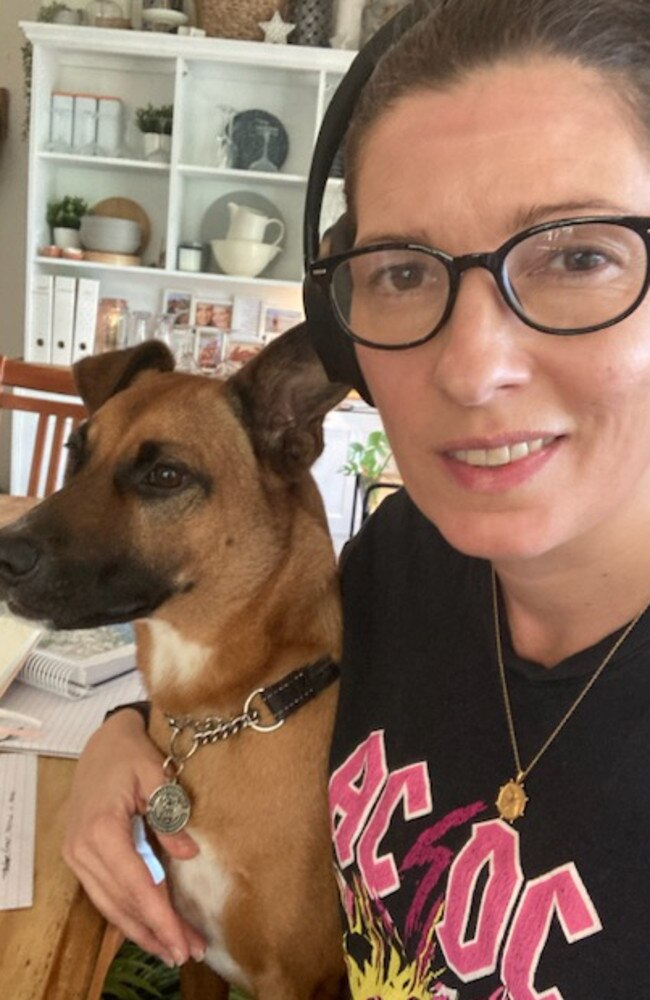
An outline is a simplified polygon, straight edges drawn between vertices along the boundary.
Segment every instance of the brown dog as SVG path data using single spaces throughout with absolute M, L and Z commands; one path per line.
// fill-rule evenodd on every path
M 151 735 L 164 755 L 170 756 L 155 819 L 170 830 L 184 808 L 182 788 L 192 803 L 188 829 L 201 848 L 196 859 L 167 865 L 177 907 L 209 940 L 206 962 L 226 980 L 265 1000 L 301 1000 L 339 997 L 344 972 L 326 803 L 327 752 L 337 694 L 328 660 L 339 656 L 341 623 L 336 568 L 320 496 L 308 470 L 322 448 L 322 418 L 347 389 L 329 384 L 300 327 L 276 341 L 226 383 L 173 372 L 168 349 L 156 343 L 83 360 L 74 373 L 91 418 L 72 438 L 70 472 L 62 489 L 0 535 L 0 589 L 15 612 L 49 621 L 56 627 L 79 627 L 136 619 L 139 664 L 152 700 Z M 317 661 L 307 675 L 291 673 Z M 168 715 L 179 722 L 175 740 Z M 208 995 L 228 996 L 225 985 Z M 205 984 L 194 995 L 208 999 Z

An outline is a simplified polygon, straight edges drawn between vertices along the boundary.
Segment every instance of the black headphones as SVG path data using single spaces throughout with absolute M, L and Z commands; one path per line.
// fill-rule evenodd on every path
M 416 0 L 404 7 L 375 33 L 354 59 L 334 95 L 323 119 L 314 151 L 307 186 L 303 232 L 305 273 L 303 296 L 308 328 L 313 345 L 321 360 L 330 380 L 354 386 L 368 402 L 373 402 L 357 361 L 353 343 L 341 327 L 328 296 L 320 289 L 309 275 L 308 266 L 319 258 L 321 211 L 326 184 L 335 158 L 343 142 L 348 125 L 360 93 L 382 55 L 411 27 L 423 16 L 427 8 L 426 4 Z M 345 216 L 336 224 L 339 230 L 345 226 Z

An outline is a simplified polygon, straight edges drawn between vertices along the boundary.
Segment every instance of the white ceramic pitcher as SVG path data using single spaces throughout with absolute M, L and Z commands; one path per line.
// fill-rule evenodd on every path
M 278 246 L 285 233 L 285 224 L 279 219 L 271 218 L 259 212 L 239 203 L 229 202 L 228 207 L 230 218 L 229 227 L 226 238 L 230 240 L 247 240 L 255 242 L 266 242 L 265 238 L 268 228 L 272 225 L 278 226 L 278 233 L 272 241 L 268 241 L 271 245 Z

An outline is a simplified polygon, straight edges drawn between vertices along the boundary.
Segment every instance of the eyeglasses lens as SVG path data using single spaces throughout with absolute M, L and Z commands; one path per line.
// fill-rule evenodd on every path
M 529 236 L 514 246 L 505 259 L 504 274 L 522 315 L 533 322 L 557 331 L 588 328 L 607 323 L 621 316 L 637 299 L 644 285 L 647 263 L 645 243 L 639 234 L 626 226 L 608 223 L 585 223 L 554 228 Z
M 450 280 L 445 265 L 435 257 L 422 251 L 398 249 L 379 249 L 355 256 L 339 265 L 333 274 L 331 287 L 333 300 L 341 318 L 351 331 L 364 340 L 381 345 L 405 344 L 426 337 L 442 318 L 448 300 Z

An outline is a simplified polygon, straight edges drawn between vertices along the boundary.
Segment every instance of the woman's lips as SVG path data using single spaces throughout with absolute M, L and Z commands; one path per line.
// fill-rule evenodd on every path
M 498 492 L 518 486 L 538 471 L 556 451 L 562 438 L 554 435 L 536 435 L 502 443 L 483 447 L 476 445 L 445 450 L 442 456 L 447 468 L 457 482 L 466 488 L 487 492 Z

